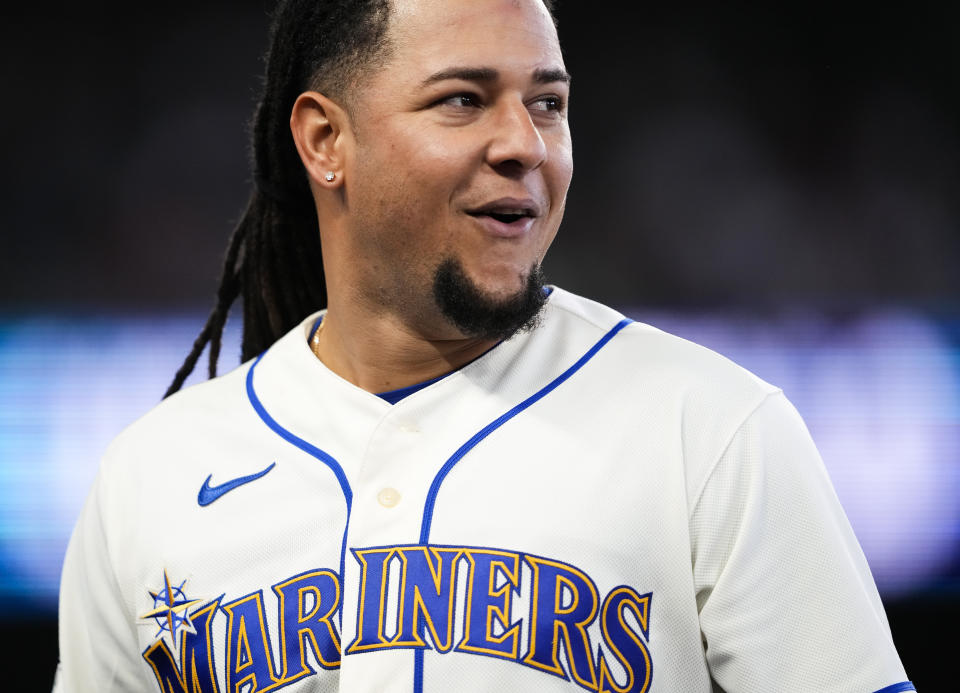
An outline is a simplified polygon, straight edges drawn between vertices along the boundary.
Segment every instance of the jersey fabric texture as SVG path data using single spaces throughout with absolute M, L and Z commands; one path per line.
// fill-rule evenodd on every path
M 804 424 L 780 391 L 703 347 L 629 320 L 607 307 L 555 289 L 537 329 L 516 335 L 461 369 L 392 404 L 337 377 L 312 354 L 306 339 L 318 316 L 311 316 L 252 363 L 170 397 L 120 435 L 107 451 L 66 553 L 60 601 L 60 662 L 55 691 L 199 693 L 260 691 L 602 691 L 770 693 L 798 691 L 883 693 L 912 690 L 898 657 L 871 574 Z

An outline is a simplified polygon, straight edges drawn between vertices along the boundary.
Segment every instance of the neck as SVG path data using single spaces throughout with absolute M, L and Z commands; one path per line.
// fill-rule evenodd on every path
M 440 337 L 428 336 L 393 313 L 371 313 L 354 306 L 348 307 L 331 302 L 315 343 L 317 355 L 329 369 L 344 379 L 369 392 L 379 393 L 413 385 L 448 373 L 475 359 L 496 344 L 496 340 L 455 336 Z

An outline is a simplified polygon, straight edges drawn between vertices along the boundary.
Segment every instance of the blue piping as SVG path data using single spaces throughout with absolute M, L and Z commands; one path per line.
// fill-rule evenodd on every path
M 414 693 L 423 693 L 424 659 L 424 650 L 419 649 L 414 651 L 414 666 L 413 689 Z
M 458 462 L 480 442 L 496 429 L 547 395 L 568 379 L 590 360 L 622 329 L 634 321 L 625 318 L 611 329 L 578 360 L 564 372 L 537 392 L 496 419 L 479 431 L 458 449 L 445 463 L 434 479 L 427 496 L 420 535 L 420 544 L 428 544 L 435 502 L 441 485 L 447 475 Z
M 436 499 L 443 481 L 455 465 L 481 441 L 502 425 L 547 395 L 568 379 L 597 354 L 616 334 L 634 321 L 624 318 L 611 329 L 579 359 L 564 372 L 540 390 L 502 415 L 480 430 L 458 449 L 446 462 L 433 480 L 426 500 L 420 535 L 420 544 L 425 546 L 428 542 Z M 414 693 L 423 693 L 424 650 L 419 649 L 414 652 L 414 665 L 413 688 Z M 891 690 L 877 693 L 895 693 Z
M 333 472 L 339 482 L 345 498 L 347 509 L 347 517 L 341 546 L 340 565 L 340 579 L 342 585 L 345 578 L 345 553 L 352 503 L 352 492 L 345 474 L 339 462 L 329 454 L 300 438 L 277 423 L 263 406 L 256 394 L 253 384 L 253 372 L 265 354 L 261 354 L 256 360 L 248 372 L 246 379 L 246 391 L 251 404 L 264 423 L 283 439 L 326 464 Z M 341 604 L 340 617 L 340 623 L 342 628 L 343 606 Z
M 897 683 L 874 692 L 875 693 L 901 693 L 909 691 L 916 691 L 915 687 L 911 682 L 907 681 L 905 682 Z

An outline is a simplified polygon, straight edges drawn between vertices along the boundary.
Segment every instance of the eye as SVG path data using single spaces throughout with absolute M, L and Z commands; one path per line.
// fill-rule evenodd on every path
M 454 108 L 477 108 L 481 106 L 480 98 L 476 95 L 471 93 L 466 92 L 452 95 L 439 100 L 436 105 L 450 106 Z
M 560 97 L 555 95 L 540 97 L 531 104 L 531 110 L 547 112 L 563 112 L 565 105 L 564 100 Z

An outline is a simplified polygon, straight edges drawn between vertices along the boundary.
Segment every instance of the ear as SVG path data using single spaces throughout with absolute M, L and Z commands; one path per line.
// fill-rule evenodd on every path
M 293 138 L 301 160 L 307 172 L 314 184 L 324 188 L 335 188 L 342 184 L 345 159 L 346 136 L 349 132 L 349 119 L 345 110 L 336 103 L 322 94 L 314 91 L 306 91 L 298 97 L 291 112 L 290 125 Z

